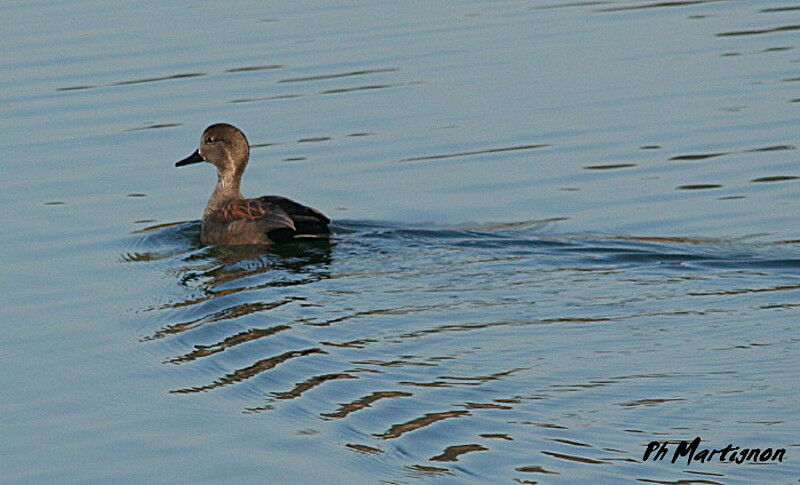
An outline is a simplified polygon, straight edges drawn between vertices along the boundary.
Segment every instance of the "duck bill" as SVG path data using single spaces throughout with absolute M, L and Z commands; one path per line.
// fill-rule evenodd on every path
M 197 150 L 188 157 L 175 163 L 175 166 L 178 167 L 197 163 L 205 161 Z

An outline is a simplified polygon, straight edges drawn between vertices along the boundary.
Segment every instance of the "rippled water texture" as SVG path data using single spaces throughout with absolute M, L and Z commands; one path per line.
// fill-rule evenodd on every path
M 542 1 L 521 2 L 168 2 L 12 2 L 0 18 L 0 107 L 3 117 L 2 259 L 4 276 L 0 354 L 2 369 L 0 461 L 4 483 L 591 483 L 724 484 L 795 483 L 800 472 L 798 369 L 800 120 L 800 5 L 773 1 Z M 244 188 L 247 195 L 281 194 L 314 206 L 334 218 L 334 241 L 270 248 L 201 247 L 198 218 L 214 181 L 209 166 L 175 169 L 172 164 L 195 149 L 202 128 L 220 120 L 241 126 L 253 146 Z M 705 447 L 786 448 L 783 463 L 753 464 L 642 462 L 648 442 L 691 440 L 698 435 Z

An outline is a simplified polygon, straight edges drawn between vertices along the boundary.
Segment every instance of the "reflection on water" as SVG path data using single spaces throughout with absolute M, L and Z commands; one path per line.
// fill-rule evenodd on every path
M 785 244 L 670 237 L 584 237 L 548 235 L 536 220 L 462 228 L 431 228 L 364 222 L 339 222 L 334 229 L 339 236 L 330 244 L 226 248 L 198 246 L 199 223 L 166 224 L 141 231 L 123 262 L 155 264 L 187 289 L 185 298 L 142 310 L 156 313 L 157 324 L 140 339 L 175 373 L 170 393 L 214 401 L 227 392 L 241 401 L 241 413 L 293 417 L 305 429 L 325 430 L 331 443 L 367 457 L 380 457 L 388 475 L 396 468 L 426 475 L 479 476 L 492 482 L 553 475 L 595 474 L 599 465 L 605 478 L 625 476 L 660 484 L 658 470 L 680 475 L 680 468 L 625 469 L 625 463 L 638 463 L 643 446 L 661 436 L 682 436 L 676 415 L 717 436 L 738 420 L 738 403 L 730 397 L 786 379 L 793 364 L 780 358 L 773 362 L 770 380 L 744 363 L 766 351 L 792 345 L 779 334 L 740 335 L 742 331 L 768 311 L 772 325 L 790 321 L 774 313 L 791 307 L 771 303 L 775 292 L 796 296 L 800 284 L 793 283 L 800 260 L 786 257 Z M 758 436 L 762 429 L 757 411 L 747 425 L 737 424 L 735 436 Z M 675 357 L 695 354 L 705 363 L 700 367 Z M 738 468 L 715 476 L 737 478 Z M 746 305 L 730 296 L 751 295 Z M 639 420 L 637 412 L 648 413 L 646 426 Z M 683 480 L 690 484 L 694 469 Z

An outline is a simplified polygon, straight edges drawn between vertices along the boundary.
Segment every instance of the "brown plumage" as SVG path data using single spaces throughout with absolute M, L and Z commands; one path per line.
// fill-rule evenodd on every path
M 330 237 L 329 219 L 320 212 L 281 196 L 266 196 L 255 199 L 243 199 L 240 190 L 240 182 L 249 158 L 249 145 L 243 133 L 232 125 L 216 124 L 207 128 L 201 137 L 200 148 L 187 158 L 174 164 L 180 166 L 206 161 L 216 166 L 218 181 L 203 214 L 201 230 L 201 243 L 206 244 L 228 245 L 267 244 L 307 239 L 325 239 Z

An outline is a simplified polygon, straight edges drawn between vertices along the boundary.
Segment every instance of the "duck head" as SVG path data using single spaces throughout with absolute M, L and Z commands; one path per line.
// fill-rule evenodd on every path
M 205 129 L 200 139 L 200 147 L 188 157 L 175 163 L 176 167 L 203 162 L 208 162 L 214 164 L 220 174 L 232 174 L 241 176 L 247 164 L 249 157 L 249 144 L 244 134 L 237 128 L 228 124 L 221 123 L 212 125 Z

